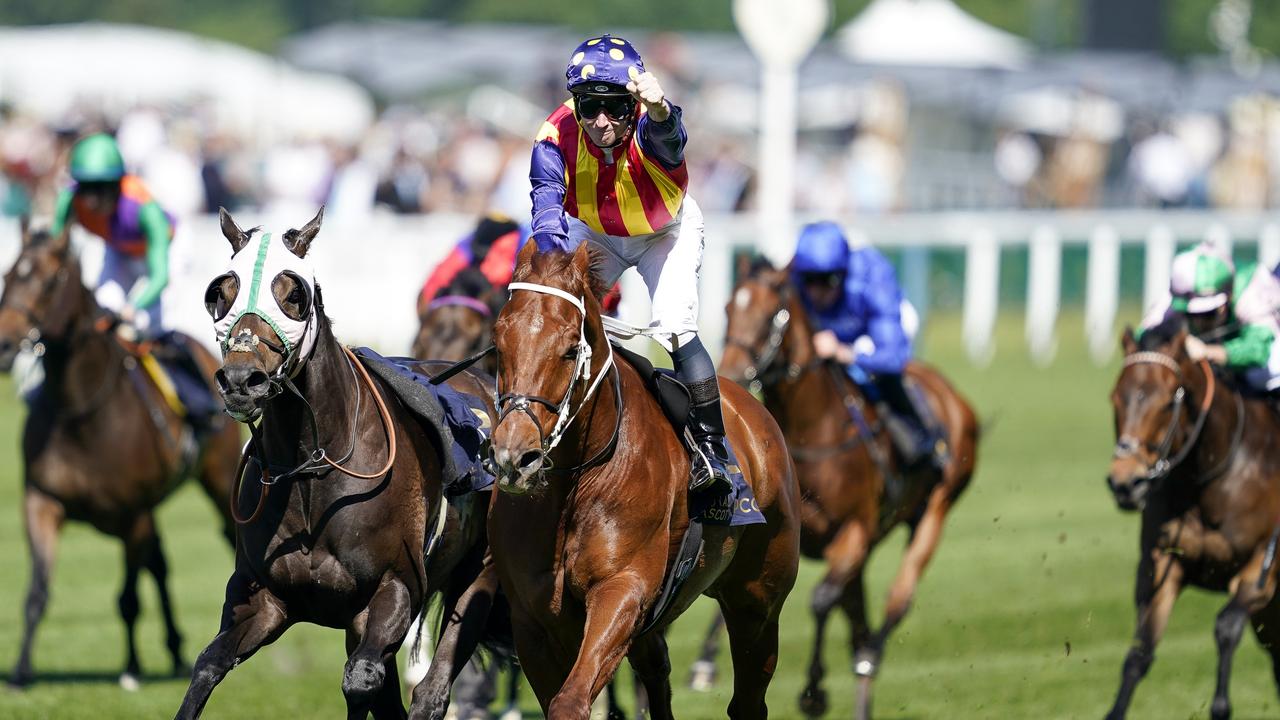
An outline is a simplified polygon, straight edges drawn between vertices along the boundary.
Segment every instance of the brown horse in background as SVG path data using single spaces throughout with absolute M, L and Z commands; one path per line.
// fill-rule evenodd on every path
M 512 604 L 512 622 L 523 667 L 548 718 L 586 720 L 591 705 L 626 655 L 646 688 L 653 718 L 672 718 L 669 660 L 662 629 L 703 593 L 715 598 L 724 612 L 732 646 L 735 684 L 727 714 L 734 718 L 766 718 L 765 695 L 778 660 L 778 614 L 796 576 L 798 559 L 797 487 L 781 433 L 762 406 L 736 385 L 723 387 L 726 426 L 743 472 L 768 523 L 743 527 L 705 526 L 701 555 L 685 584 L 654 628 L 640 634 L 688 526 L 688 453 L 637 371 L 629 363 L 616 362 L 600 316 L 600 290 L 587 243 L 573 253 L 541 252 L 529 241 L 520 252 L 512 295 L 496 324 L 500 418 L 490 442 L 499 482 L 489 519 L 490 543 L 501 583 Z
M 1280 601 L 1276 601 L 1275 551 L 1280 525 L 1280 459 L 1274 450 L 1280 423 L 1272 398 L 1240 394 L 1231 379 L 1202 362 L 1192 362 L 1185 352 L 1186 328 L 1172 320 L 1145 333 L 1139 342 L 1128 329 L 1121 340 L 1126 359 L 1111 396 L 1117 440 L 1107 481 L 1120 509 L 1141 512 L 1141 548 L 1136 581 L 1137 625 L 1133 644 L 1123 664 L 1121 685 L 1108 718 L 1124 718 L 1136 686 L 1149 669 L 1178 595 L 1187 585 L 1230 594 L 1230 600 L 1217 616 L 1214 633 L 1219 655 L 1216 688 L 1210 714 L 1216 720 L 1230 717 L 1228 693 L 1232 659 L 1247 620 L 1271 657 L 1274 677 L 1280 688 Z
M 411 350 L 412 357 L 449 361 L 459 361 L 480 352 L 492 344 L 492 328 L 494 319 L 505 301 L 504 289 L 494 287 L 479 269 L 470 267 L 464 269 L 431 301 L 418 301 L 420 328 Z M 496 362 L 491 355 L 482 359 L 479 366 L 491 375 L 496 370 Z
M 866 434 L 880 423 L 873 408 L 842 368 L 817 358 L 813 350 L 813 327 L 786 271 L 762 266 L 738 285 L 728 305 L 728 329 L 720 371 L 741 384 L 759 382 L 766 405 L 781 426 L 796 464 L 801 491 L 802 553 L 826 561 L 827 574 L 813 592 L 811 607 L 817 625 L 808 682 L 799 703 L 806 716 L 821 716 L 827 709 L 822 658 L 824 632 L 829 613 L 838 604 L 851 621 L 854 672 L 859 678 L 856 712 L 859 718 L 870 717 L 871 683 L 879 667 L 888 636 L 907 613 L 919 581 L 938 544 L 946 515 L 967 486 L 975 467 L 979 429 L 973 410 L 939 373 L 921 363 L 911 362 L 905 374 L 920 387 L 944 431 L 951 455 L 941 474 L 929 467 L 895 480 L 901 471 L 885 433 Z M 880 540 L 901 522 L 911 530 L 906 553 L 888 595 L 885 619 L 878 631 L 872 632 L 866 618 L 863 573 L 868 556 Z M 867 419 L 865 429 L 851 419 L 853 406 Z
M 341 684 L 350 717 L 404 718 L 395 655 L 409 627 L 435 593 L 443 593 L 444 637 L 456 637 L 458 621 L 454 609 L 484 567 L 487 494 L 465 495 L 457 504 L 445 501 L 443 471 L 448 461 L 427 428 L 384 380 L 374 378 L 332 332 L 317 285 L 313 292 L 298 274 L 286 269 L 271 279 L 260 303 L 274 303 L 288 319 L 316 324 L 316 342 L 308 357 L 291 357 L 283 340 L 261 316 L 249 312 L 236 319 L 217 379 L 229 411 L 243 418 L 261 417 L 261 426 L 254 429 L 254 469 L 236 495 L 238 514 L 236 563 L 227 587 L 220 631 L 198 658 L 178 718 L 198 717 L 214 688 L 230 670 L 279 637 L 294 623 L 305 622 L 346 630 L 348 657 Z M 444 692 L 414 692 L 414 717 L 443 717 L 448 685 L 457 669 L 439 652 L 423 683 Z M 216 320 L 226 315 L 240 292 L 252 292 L 231 272 L 212 282 L 205 300 Z M 304 226 L 274 238 L 300 259 L 305 256 L 320 229 L 321 214 Z M 452 388 L 490 398 L 493 380 L 477 373 L 462 373 L 449 382 Z M 244 251 L 254 233 L 242 231 L 223 210 L 221 227 L 235 254 Z
M 125 576 L 118 607 L 126 626 L 127 662 L 119 681 L 126 688 L 137 688 L 140 669 L 135 639 L 135 624 L 140 611 L 137 589 L 138 574 L 145 568 L 156 579 L 174 673 L 186 672 L 167 581 L 168 570 L 153 511 L 188 476 L 195 476 L 223 515 L 227 539 L 233 539 L 227 508 L 240 448 L 238 429 L 228 422 L 194 439 L 199 445 L 197 453 L 184 453 L 184 424 L 141 368 L 137 357 L 105 325 L 109 319 L 81 280 L 81 266 L 64 233 L 56 237 L 23 226 L 21 253 L 4 278 L 4 293 L 0 301 L 0 370 L 9 371 L 22 345 L 43 349 L 44 383 L 29 409 L 23 432 L 24 493 L 23 511 L 33 571 L 26 599 L 21 652 L 8 684 L 21 687 L 33 682 L 32 651 L 35 633 L 47 605 L 60 528 L 66 520 L 85 522 L 125 543 Z M 218 363 L 209 353 L 188 338 L 209 383 Z M 195 454 L 194 466 L 183 463 Z

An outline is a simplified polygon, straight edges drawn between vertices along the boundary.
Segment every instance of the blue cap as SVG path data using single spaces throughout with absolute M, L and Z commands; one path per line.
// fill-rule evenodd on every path
M 847 270 L 850 254 L 848 243 L 840 226 L 833 222 L 825 221 L 806 225 L 801 231 L 791 269 L 798 273 L 814 273 L 843 272 Z
M 605 34 L 585 41 L 576 48 L 566 69 L 566 88 L 572 92 L 584 92 L 602 94 L 616 94 L 625 93 L 625 87 L 629 81 L 646 70 L 637 50 L 628 41 Z

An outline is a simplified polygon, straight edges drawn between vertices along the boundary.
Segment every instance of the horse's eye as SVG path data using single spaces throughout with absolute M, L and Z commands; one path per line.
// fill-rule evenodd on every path
M 238 293 L 239 287 L 239 280 L 235 273 L 226 273 L 214 279 L 207 288 L 204 299 L 206 310 L 215 321 L 220 321 L 228 314 Z
M 272 283 L 273 295 L 277 298 L 282 311 L 293 320 L 300 321 L 304 320 L 310 315 L 311 303 L 309 288 L 298 274 L 291 271 L 285 270 L 275 277 Z M 292 283 L 286 292 L 286 283 Z
M 578 357 L 579 349 L 577 345 L 570 348 L 563 353 L 563 359 L 570 360 L 574 360 Z

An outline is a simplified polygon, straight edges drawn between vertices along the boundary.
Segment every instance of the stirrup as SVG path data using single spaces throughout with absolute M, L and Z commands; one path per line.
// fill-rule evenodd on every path
M 700 441 L 694 445 L 694 453 L 691 457 L 691 466 L 689 484 L 689 492 L 697 492 L 717 490 L 721 493 L 726 494 L 732 491 L 732 480 L 726 467 L 713 455 L 709 455 L 702 450 Z M 712 439 L 702 442 L 714 442 Z

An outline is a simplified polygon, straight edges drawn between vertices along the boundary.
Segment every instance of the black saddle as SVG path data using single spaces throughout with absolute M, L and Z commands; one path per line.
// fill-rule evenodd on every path
M 620 345 L 614 344 L 614 352 L 628 362 L 640 375 L 646 387 L 658 402 L 668 420 L 682 439 L 685 435 L 685 429 L 689 427 L 692 404 L 690 392 L 686 386 L 677 379 L 671 371 L 655 368 L 647 358 Z

